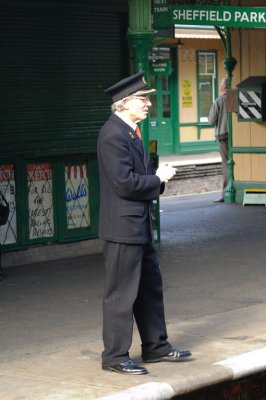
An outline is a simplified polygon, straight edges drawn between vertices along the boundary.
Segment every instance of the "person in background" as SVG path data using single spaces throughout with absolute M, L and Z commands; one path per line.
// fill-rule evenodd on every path
M 147 363 L 184 360 L 191 355 L 190 351 L 176 349 L 168 342 L 164 311 L 162 279 L 157 256 L 152 242 L 153 236 L 151 218 L 152 201 L 157 198 L 164 189 L 164 185 L 176 172 L 171 166 L 160 166 L 154 175 L 148 155 L 144 147 L 137 123 L 146 119 L 151 102 L 148 94 L 156 90 L 150 88 L 144 80 L 144 71 L 140 72 L 120 81 L 104 91 L 113 99 L 112 114 L 100 130 L 97 147 L 100 183 L 99 237 L 104 240 L 103 250 L 105 262 L 106 277 L 103 304 L 103 336 L 104 350 L 102 354 L 102 369 L 125 374 L 147 374 L 148 370 L 134 362 L 129 355 L 133 332 L 133 320 L 135 319 L 140 335 L 143 361 Z
M 224 202 L 225 194 L 226 187 L 228 183 L 228 121 L 227 100 L 228 78 L 223 78 L 220 84 L 220 96 L 216 99 L 212 105 L 210 110 L 208 119 L 211 125 L 214 125 L 215 129 L 215 137 L 219 144 L 219 151 L 221 156 L 222 162 L 223 183 L 222 190 L 222 196 L 213 202 Z
M 4 279 L 4 272 L 2 267 L 1 256 L 1 242 L 0 245 L 0 281 Z
M 0 227 L 6 224 L 8 219 L 9 213 L 9 205 L 4 195 L 0 189 Z M 4 272 L 2 267 L 1 248 L 1 240 L 0 243 L 0 281 L 4 279 Z

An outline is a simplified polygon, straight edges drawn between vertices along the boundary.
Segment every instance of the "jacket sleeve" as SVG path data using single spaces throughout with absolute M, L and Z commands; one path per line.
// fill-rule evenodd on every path
M 137 157 L 134 158 L 132 151 L 127 140 L 121 135 L 107 135 L 100 142 L 98 150 L 104 174 L 106 179 L 113 188 L 117 195 L 124 199 L 141 201 L 154 199 L 158 197 L 160 193 L 161 183 L 159 178 L 155 175 L 145 173 L 144 167 L 142 163 L 137 163 Z
M 212 125 L 216 125 L 218 120 L 219 110 L 217 101 L 215 101 L 212 105 L 209 114 L 208 119 L 210 124 Z

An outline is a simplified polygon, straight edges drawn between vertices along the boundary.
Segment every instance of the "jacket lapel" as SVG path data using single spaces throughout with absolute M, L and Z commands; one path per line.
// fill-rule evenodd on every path
M 134 150 L 138 152 L 143 163 L 145 168 L 146 172 L 148 171 L 148 167 L 149 161 L 148 155 L 142 141 L 139 138 L 134 130 L 127 124 L 114 114 L 112 114 L 112 116 L 121 127 L 122 129 L 123 134 L 125 134 L 130 142 Z

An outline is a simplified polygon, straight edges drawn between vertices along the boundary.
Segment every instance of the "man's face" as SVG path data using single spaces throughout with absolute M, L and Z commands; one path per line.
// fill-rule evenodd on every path
M 126 101 L 125 107 L 127 110 L 128 117 L 135 123 L 139 122 L 147 118 L 148 112 L 149 107 L 151 106 L 151 102 L 149 97 L 147 96 L 131 96 L 124 100 Z
M 220 84 L 220 92 L 223 93 L 225 92 L 227 88 L 226 81 L 223 79 Z

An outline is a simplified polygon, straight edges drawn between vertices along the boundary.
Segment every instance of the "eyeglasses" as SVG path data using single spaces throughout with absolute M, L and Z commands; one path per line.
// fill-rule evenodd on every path
M 137 96 L 131 95 L 133 96 L 128 97 L 134 99 L 138 99 L 140 100 L 145 104 L 149 103 L 151 100 L 150 101 L 150 96 Z

